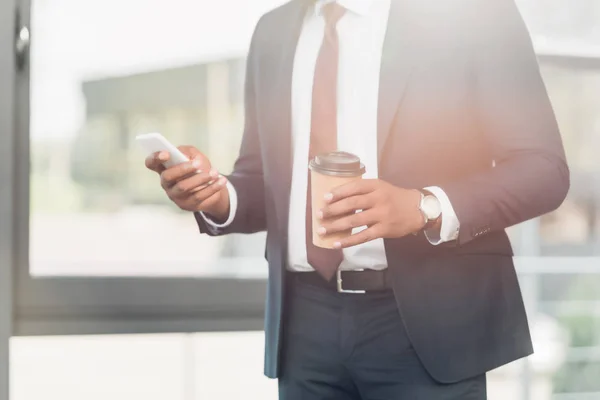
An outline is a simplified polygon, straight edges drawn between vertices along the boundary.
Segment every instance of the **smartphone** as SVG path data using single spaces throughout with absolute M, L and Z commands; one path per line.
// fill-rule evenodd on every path
M 189 158 L 183 154 L 180 150 L 159 133 L 153 132 L 155 133 L 149 133 L 138 135 L 136 136 L 136 140 L 147 154 L 148 155 L 163 151 L 170 153 L 170 159 L 162 164 L 167 168 L 183 163 L 188 162 Z

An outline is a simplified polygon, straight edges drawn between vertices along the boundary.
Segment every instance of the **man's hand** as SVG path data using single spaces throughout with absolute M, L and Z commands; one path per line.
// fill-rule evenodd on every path
M 229 214 L 229 197 L 226 188 L 226 177 L 220 177 L 217 171 L 211 167 L 211 163 L 205 155 L 192 146 L 180 146 L 179 148 L 191 161 L 167 169 L 161 164 L 170 159 L 170 154 L 166 152 L 161 152 L 150 155 L 146 160 L 146 167 L 158 173 L 161 179 L 161 185 L 171 200 L 182 209 L 193 212 L 200 211 L 205 212 L 219 220 L 225 220 Z
M 352 182 L 335 189 L 325 197 L 327 205 L 321 210 L 319 215 L 322 225 L 319 230 L 319 234 L 323 235 L 346 230 L 363 226 L 368 226 L 364 230 L 336 243 L 336 248 L 344 248 L 353 246 L 380 238 L 399 238 L 420 231 L 425 225 L 424 219 L 419 209 L 421 194 L 418 190 L 410 190 L 396 187 L 379 179 L 369 180 L 364 179 Z

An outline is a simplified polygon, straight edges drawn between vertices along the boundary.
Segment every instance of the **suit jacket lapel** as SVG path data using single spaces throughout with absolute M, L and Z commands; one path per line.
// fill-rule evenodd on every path
M 416 44 L 415 39 L 416 32 L 411 25 L 411 18 L 408 7 L 402 5 L 411 2 L 391 1 L 388 25 L 383 47 L 380 76 L 378 108 L 378 156 L 381 163 L 384 148 L 392 128 L 392 123 L 399 107 L 412 71 L 414 66 L 414 58 L 415 52 L 411 51 Z

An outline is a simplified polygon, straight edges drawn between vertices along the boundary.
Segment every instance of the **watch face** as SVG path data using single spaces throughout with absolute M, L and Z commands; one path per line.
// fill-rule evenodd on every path
M 433 220 L 438 218 L 441 214 L 441 205 L 438 199 L 434 196 L 424 196 L 422 207 L 423 211 L 429 220 Z

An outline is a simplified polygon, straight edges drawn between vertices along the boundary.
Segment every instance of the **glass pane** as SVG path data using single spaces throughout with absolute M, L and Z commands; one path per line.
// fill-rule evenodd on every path
M 533 296 L 536 300 L 529 310 L 530 320 L 533 327 L 535 355 L 530 358 L 530 364 L 533 370 L 537 369 L 544 370 L 549 379 L 549 386 L 556 399 L 590 399 L 600 398 L 600 381 L 597 379 L 600 373 L 600 315 L 599 311 L 600 299 L 600 258 L 574 259 L 563 264 L 562 270 L 557 269 L 547 274 L 536 274 L 528 278 L 538 283 L 532 286 L 525 285 L 526 290 L 535 289 L 538 293 L 524 293 L 527 299 Z M 587 273 L 578 272 L 587 268 Z
M 568 198 L 559 210 L 541 218 L 540 227 L 544 254 L 578 256 L 600 254 L 600 159 L 597 153 L 600 148 L 600 115 L 597 110 L 600 99 L 600 70 L 585 70 L 571 69 L 565 66 L 542 65 L 542 70 L 561 130 L 571 172 L 571 188 Z
M 540 254 L 546 256 L 588 256 L 600 254 L 600 159 L 596 154 L 600 144 L 600 115 L 597 111 L 600 100 L 600 68 L 590 66 L 600 64 L 600 2 L 593 0 L 570 1 L 566 0 L 516 0 L 530 31 L 537 51 L 541 54 L 556 56 L 552 59 L 541 58 L 541 69 L 560 127 L 571 172 L 571 190 L 566 201 L 557 211 L 543 217 L 526 227 L 522 226 L 509 230 L 515 240 L 518 254 Z M 599 61 L 584 68 L 577 58 L 582 56 Z M 565 56 L 558 63 L 557 55 Z
M 600 315 L 598 311 L 600 303 L 600 210 L 600 160 L 596 153 L 600 146 L 600 116 L 597 111 L 600 98 L 600 68 L 582 67 L 581 63 L 568 61 L 583 55 L 600 59 L 600 3 L 595 0 L 573 1 L 563 0 L 518 0 L 539 53 L 552 55 L 561 54 L 567 56 L 558 64 L 542 58 L 541 69 L 560 127 L 571 172 L 571 190 L 566 201 L 558 210 L 537 220 L 533 229 L 521 231 L 523 241 L 539 245 L 532 253 L 547 256 L 570 256 L 574 258 L 552 263 L 548 257 L 535 260 L 536 267 L 551 272 L 522 275 L 522 286 L 534 338 L 535 354 L 513 371 L 519 375 L 518 391 L 505 398 L 523 398 L 522 393 L 528 393 L 528 399 L 583 400 L 600 398 Z M 495 372 L 512 371 L 509 365 Z M 521 270 L 525 272 L 532 269 L 526 267 Z
M 131 400 L 135 399 L 154 400 L 197 400 L 216 399 L 223 400 L 256 399 L 277 400 L 277 382 L 263 376 L 262 371 L 264 334 L 260 332 L 240 332 L 236 333 L 223 333 L 160 335 L 73 336 L 65 337 L 25 337 L 11 339 L 11 400 L 59 399 L 64 400 Z
M 264 377 L 262 373 L 264 334 L 260 332 L 217 332 L 196 334 L 39 337 L 21 337 L 11 339 L 11 400 L 61 399 L 66 400 L 128 400 L 132 399 L 159 400 L 197 400 L 216 399 L 223 400 L 256 399 L 277 400 L 277 382 Z M 531 378 L 528 382 L 531 395 L 528 400 L 570 399 L 575 400 L 597 399 L 600 394 L 598 377 L 600 362 L 600 352 L 589 347 L 567 351 L 570 330 L 576 325 L 564 320 L 556 321 L 543 314 L 531 319 L 536 355 L 530 358 Z M 522 361 L 518 361 L 488 373 L 488 399 L 493 400 L 522 399 L 524 378 Z
M 222 173 L 229 172 L 237 155 L 242 132 L 244 64 L 251 34 L 258 18 L 269 9 L 279 5 L 284 0 L 125 0 L 33 0 L 32 5 L 32 28 L 33 34 L 31 84 L 31 211 L 30 244 L 31 271 L 32 275 L 196 275 L 233 274 L 242 266 L 244 273 L 266 273 L 263 257 L 264 235 L 212 239 L 199 235 L 193 217 L 171 205 L 159 185 L 157 176 L 143 168 L 144 155 L 132 140 L 136 134 L 159 130 L 175 144 L 193 144 L 205 152 Z
M 596 0 L 516 0 L 533 37 L 540 48 L 553 47 L 558 46 L 562 47 L 566 46 L 571 49 L 589 45 L 600 45 L 600 3 Z
M 182 0 L 79 2 L 72 0 L 37 0 L 32 3 L 32 24 L 35 35 L 32 50 L 31 136 L 32 143 L 30 272 L 35 275 L 199 275 L 233 273 L 243 264 L 243 272 L 264 271 L 262 256 L 264 235 L 213 239 L 200 236 L 190 215 L 176 210 L 158 187 L 156 177 L 144 170 L 141 152 L 131 140 L 138 132 L 161 131 L 175 143 L 192 143 L 206 152 L 224 174 L 230 170 L 237 153 L 243 120 L 242 88 L 244 77 L 244 58 L 252 29 L 260 15 L 283 0 L 263 0 L 256 2 L 233 0 L 217 2 Z M 600 123 L 594 107 L 598 102 L 599 73 L 543 64 L 543 71 L 562 129 L 574 176 L 574 190 L 563 208 L 541 220 L 541 238 L 546 254 L 599 254 L 599 166 L 593 150 L 598 147 Z M 567 5 L 564 0 L 554 0 L 556 8 L 538 0 L 518 0 L 538 49 L 579 52 L 581 46 L 600 45 L 600 3 L 590 0 Z

